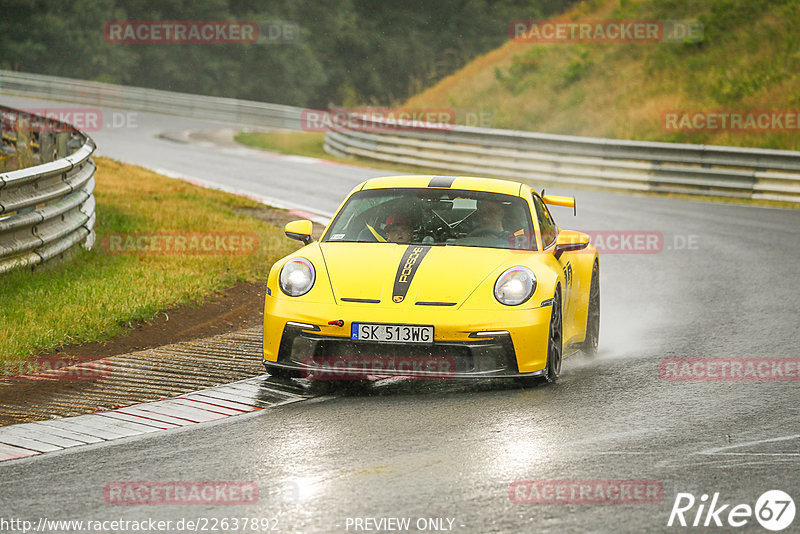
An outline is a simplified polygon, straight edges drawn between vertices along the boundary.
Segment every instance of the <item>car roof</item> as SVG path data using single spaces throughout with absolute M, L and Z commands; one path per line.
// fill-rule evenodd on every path
M 394 176 L 375 178 L 363 182 L 358 190 L 398 188 L 433 188 L 456 189 L 497 193 L 520 196 L 522 183 L 499 179 L 440 175 L 406 175 L 404 176 Z

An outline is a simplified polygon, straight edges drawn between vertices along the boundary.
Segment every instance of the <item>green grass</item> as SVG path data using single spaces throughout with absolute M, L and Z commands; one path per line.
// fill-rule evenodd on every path
M 236 209 L 260 207 L 255 201 L 226 193 L 205 189 L 159 175 L 141 168 L 97 157 L 96 189 L 97 243 L 92 251 L 79 250 L 73 257 L 31 270 L 15 271 L 0 277 L 0 364 L 25 359 L 63 344 L 105 340 L 122 332 L 134 322 L 151 320 L 161 310 L 179 305 L 202 302 L 205 298 L 240 281 L 264 280 L 274 260 L 297 248 L 297 244 L 284 236 L 281 230 L 263 221 L 238 213 Z M 251 232 L 257 235 L 257 245 L 252 253 L 238 255 L 156 254 L 146 255 L 110 253 L 103 244 L 104 237 L 117 233 L 150 233 L 155 232 Z
M 599 0 L 579 3 L 556 19 L 606 20 L 610 19 L 667 20 L 691 19 L 703 25 L 703 38 L 700 42 L 542 43 L 511 42 L 469 63 L 465 67 L 405 103 L 406 107 L 434 108 L 445 107 L 485 113 L 493 117 L 492 127 L 583 136 L 800 150 L 800 132 L 736 131 L 684 132 L 665 129 L 661 115 L 668 110 L 713 111 L 800 110 L 800 48 L 796 31 L 800 23 L 800 0 L 708 0 L 700 3 L 680 0 Z
M 325 132 L 240 132 L 234 137 L 235 141 L 244 145 L 263 150 L 292 155 L 297 155 L 317 158 L 357 166 L 384 169 L 399 174 L 441 174 L 443 170 L 386 163 L 386 162 L 355 158 L 343 158 L 332 155 L 323 150 Z
M 299 155 L 332 160 L 332 156 L 326 153 L 323 148 L 325 132 L 240 132 L 235 137 L 235 142 L 261 149 L 286 154 Z

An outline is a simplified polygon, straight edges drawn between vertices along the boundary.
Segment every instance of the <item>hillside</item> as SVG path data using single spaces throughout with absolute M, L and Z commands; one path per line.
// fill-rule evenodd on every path
M 692 19 L 703 24 L 703 38 L 698 42 L 602 42 L 540 43 L 508 41 L 505 45 L 468 63 L 464 68 L 406 102 L 407 107 L 455 107 L 461 116 L 468 112 L 490 117 L 491 127 L 588 136 L 773 148 L 800 149 L 800 125 L 781 113 L 783 122 L 731 131 L 717 125 L 712 131 L 682 131 L 666 125 L 665 112 L 677 110 L 729 112 L 781 110 L 800 112 L 800 37 L 795 29 L 800 27 L 800 0 L 705 0 L 697 3 L 678 0 L 598 0 L 580 3 L 556 20 L 669 20 Z M 782 125 L 788 132 L 773 131 Z
M 504 26 L 509 19 L 557 14 L 575 0 L 416 0 L 376 2 L 371 0 L 228 0 L 198 1 L 176 0 L 106 0 L 98 1 L 28 0 L 0 2 L 0 69 L 68 77 L 149 88 L 309 107 L 373 105 L 395 105 L 448 75 L 478 55 L 499 46 L 505 40 Z

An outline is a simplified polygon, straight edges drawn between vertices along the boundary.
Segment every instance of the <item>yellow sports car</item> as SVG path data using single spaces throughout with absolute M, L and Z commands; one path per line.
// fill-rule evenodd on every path
M 312 240 L 312 222 L 305 220 L 286 224 L 286 235 L 306 243 L 304 247 L 275 263 L 268 277 L 264 319 L 263 358 L 268 372 L 274 376 L 340 379 L 395 375 L 436 378 L 476 378 L 503 377 L 555 381 L 560 373 L 562 356 L 580 350 L 592 354 L 597 350 L 599 327 L 599 257 L 587 234 L 558 228 L 546 205 L 574 207 L 574 198 L 540 195 L 527 185 L 498 179 L 440 176 L 403 176 L 369 179 L 352 190 L 317 242 Z

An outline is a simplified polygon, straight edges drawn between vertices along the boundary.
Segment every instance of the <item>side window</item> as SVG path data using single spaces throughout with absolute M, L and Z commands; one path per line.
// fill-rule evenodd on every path
M 557 227 L 550 215 L 543 202 L 539 196 L 534 195 L 534 202 L 538 221 L 542 237 L 543 248 L 547 248 L 556 239 L 557 231 Z

